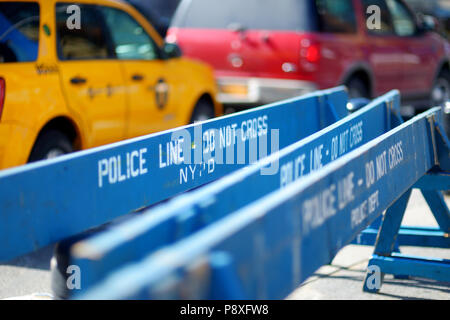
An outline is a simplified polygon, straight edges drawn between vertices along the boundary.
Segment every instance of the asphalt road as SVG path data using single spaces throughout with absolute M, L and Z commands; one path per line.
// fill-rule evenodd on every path
M 418 299 L 450 299 L 450 283 L 441 283 L 425 279 L 396 280 L 387 275 L 380 294 L 371 294 L 363 293 L 361 289 L 367 263 L 372 251 L 372 247 L 350 245 L 344 248 L 333 261 L 331 265 L 324 266 L 319 270 L 288 297 L 288 299 Z M 37 252 L 14 260 L 0 266 L 0 299 L 10 298 L 19 299 L 47 299 L 51 298 L 50 275 L 50 263 L 53 247 L 47 247 Z M 403 223 L 407 225 L 435 226 L 436 223 L 419 191 L 414 190 Z M 450 259 L 450 249 L 442 249 L 407 247 L 400 249 L 406 253 L 421 256 L 426 256 Z M 446 201 L 450 206 L 450 197 L 446 197 Z

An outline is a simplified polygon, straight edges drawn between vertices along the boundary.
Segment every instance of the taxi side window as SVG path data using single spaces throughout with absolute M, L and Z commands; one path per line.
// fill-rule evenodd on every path
M 153 60 L 159 58 L 158 48 L 152 39 L 138 22 L 127 13 L 121 10 L 110 7 L 101 6 L 100 8 L 111 36 L 115 53 L 118 59 L 125 60 Z
M 27 62 L 36 61 L 38 54 L 39 38 L 40 10 L 38 4 L 33 2 L 26 3 L 22 2 L 0 2 L 0 63 L 21 62 Z
M 58 3 L 56 6 L 56 19 L 58 56 L 62 60 L 91 60 L 115 58 L 111 49 L 110 43 L 106 26 L 101 15 L 98 11 L 96 6 L 90 5 L 79 5 L 81 14 L 81 24 L 79 29 L 75 28 L 69 28 L 67 21 L 70 15 L 67 12 L 67 8 L 72 3 Z

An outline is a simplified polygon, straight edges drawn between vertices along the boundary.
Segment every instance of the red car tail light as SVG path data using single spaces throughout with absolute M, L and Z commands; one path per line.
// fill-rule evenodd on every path
M 308 62 L 313 63 L 317 63 L 320 59 L 320 50 L 319 45 L 315 44 L 311 44 L 306 50 L 306 55 L 305 57 Z
M 309 63 L 318 63 L 321 57 L 320 46 L 319 44 L 314 42 L 309 39 L 306 38 L 301 41 L 301 51 L 300 53 L 301 57 Z
M 4 79 L 2 78 L 0 78 L 0 121 L 1 119 L 4 105 L 5 97 L 6 91 L 5 93 L 6 88 L 6 84 Z

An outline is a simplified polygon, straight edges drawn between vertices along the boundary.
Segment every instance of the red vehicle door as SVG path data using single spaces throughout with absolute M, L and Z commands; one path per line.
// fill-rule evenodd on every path
M 405 87 L 402 74 L 403 70 L 403 51 L 399 41 L 398 37 L 395 33 L 390 13 L 385 0 L 363 0 L 365 13 L 368 7 L 374 5 L 378 6 L 381 10 L 380 23 L 374 25 L 366 24 L 368 48 L 368 59 L 374 74 L 375 82 L 375 95 L 380 95 L 395 88 L 403 91 Z
M 437 67 L 436 57 L 439 49 L 438 40 L 433 38 L 437 36 L 430 33 L 420 33 L 413 15 L 405 5 L 404 3 L 398 0 L 386 0 L 390 11 L 395 32 L 398 38 L 398 45 L 402 48 L 403 74 L 403 89 L 402 93 L 406 96 L 414 97 L 425 96 L 430 91 L 432 84 L 435 71 Z

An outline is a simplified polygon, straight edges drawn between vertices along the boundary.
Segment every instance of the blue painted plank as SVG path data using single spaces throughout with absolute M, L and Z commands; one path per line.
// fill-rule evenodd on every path
M 438 228 L 412 227 L 402 226 L 400 229 L 396 239 L 399 246 L 412 246 L 425 247 L 446 248 L 450 248 L 450 238 L 449 234 L 444 232 Z M 360 234 L 357 237 L 352 243 L 362 245 L 374 246 L 379 230 L 369 227 Z
M 325 165 L 390 130 L 391 124 L 384 120 L 395 117 L 395 110 L 399 110 L 399 93 L 395 91 L 377 99 L 364 108 L 329 127 L 282 150 L 265 161 L 243 169 L 195 192 L 189 193 L 151 210 L 126 222 L 112 227 L 108 230 L 75 245 L 73 262 L 83 270 L 82 287 L 86 289 L 105 275 L 124 263 L 139 260 L 151 251 L 174 242 L 214 222 L 275 190 L 286 187 L 289 183 L 319 169 Z M 262 170 L 269 167 L 278 169 L 271 174 L 262 174 Z M 392 100 L 392 109 L 386 108 L 386 101 L 389 106 Z
M 282 299 L 322 265 L 329 262 L 333 256 L 418 181 L 434 165 L 433 156 L 428 153 L 432 140 L 427 118 L 437 113 L 439 109 L 434 108 L 366 144 L 324 167 L 313 175 L 309 175 L 227 216 L 215 223 L 174 244 L 161 249 L 139 262 L 125 266 L 111 274 L 102 282 L 83 295 L 78 295 L 79 299 L 113 299 L 134 298 L 187 297 L 180 288 L 187 285 L 189 279 L 201 284 L 197 289 L 190 287 L 194 296 L 208 298 L 217 286 L 207 269 L 198 268 L 210 260 L 214 252 L 228 253 L 232 262 L 232 274 L 236 275 L 245 298 L 256 299 Z
M 385 273 L 396 275 L 407 275 L 415 277 L 429 278 L 450 283 L 450 260 L 430 258 L 415 257 L 399 254 L 393 254 L 393 256 L 386 257 L 377 255 L 374 255 L 369 262 L 370 265 L 376 265 Z
M 107 222 L 117 217 L 151 205 L 180 193 L 212 181 L 249 163 L 249 150 L 252 143 L 264 141 L 274 130 L 278 130 L 280 148 L 287 146 L 331 124 L 333 113 L 341 117 L 346 115 L 347 94 L 342 87 L 315 93 L 301 97 L 192 125 L 84 151 L 52 160 L 32 164 L 0 172 L 0 261 L 5 261 L 58 241 Z M 175 163 L 183 157 L 188 160 L 188 156 L 179 152 L 179 140 L 171 139 L 187 133 L 193 137 L 190 163 L 196 166 L 196 176 L 188 178 L 188 164 L 182 170 Z M 233 165 L 215 165 L 207 160 L 205 151 L 216 144 L 215 153 L 220 150 L 222 141 L 230 142 L 230 150 L 234 150 Z M 244 162 L 238 163 L 237 151 L 239 146 L 245 150 Z M 213 131 L 217 134 L 217 138 L 212 137 Z M 332 105 L 336 110 L 331 111 Z

